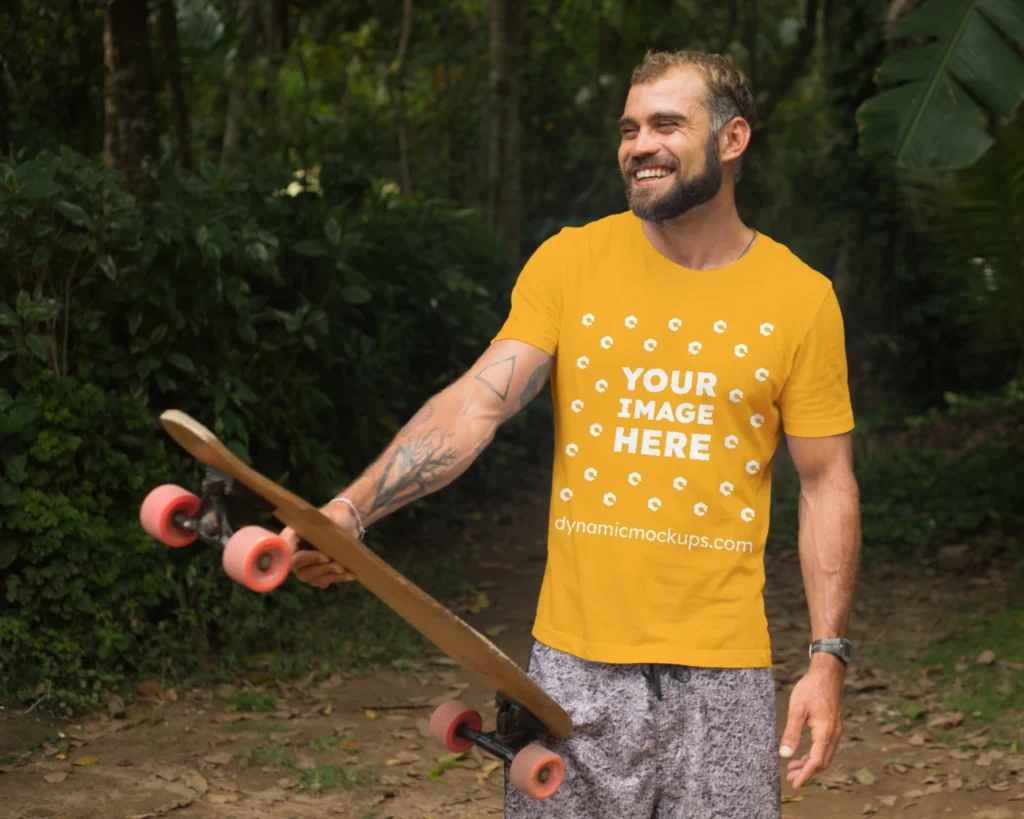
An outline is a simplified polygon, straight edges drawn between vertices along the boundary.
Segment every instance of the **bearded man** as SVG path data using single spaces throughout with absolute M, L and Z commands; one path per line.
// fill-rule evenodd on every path
M 788 764 L 788 780 L 798 788 L 829 765 L 842 731 L 841 685 L 853 649 L 846 636 L 860 549 L 859 496 L 852 466 L 851 413 L 842 316 L 830 280 L 805 264 L 782 244 L 743 224 L 733 195 L 756 116 L 752 91 L 743 73 L 719 55 L 691 52 L 651 52 L 634 73 L 621 120 L 618 159 L 629 210 L 553 235 L 533 254 L 517 279 L 507 319 L 472 369 L 428 401 L 370 468 L 322 509 L 353 533 L 457 478 L 492 440 L 500 424 L 527 405 L 550 379 L 555 411 L 555 445 L 547 560 L 527 672 L 573 717 L 574 731 L 565 742 L 547 742 L 566 761 L 565 783 L 543 802 L 506 786 L 505 819 L 780 819 L 780 756 L 792 757 L 807 725 L 813 741 L 808 753 Z M 780 745 L 763 588 L 773 458 L 783 435 L 800 479 L 799 549 L 811 625 L 808 669 L 791 693 L 787 724 Z M 314 550 L 296 551 L 292 567 L 302 580 L 320 588 L 353 576 Z

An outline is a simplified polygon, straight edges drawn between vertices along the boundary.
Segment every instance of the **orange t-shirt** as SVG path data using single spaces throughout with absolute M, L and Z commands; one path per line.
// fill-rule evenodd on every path
M 517 339 L 557 356 L 551 382 L 555 413 L 555 454 L 548 539 L 548 558 L 533 635 L 543 643 L 585 659 L 613 663 L 668 663 L 713 667 L 767 667 L 772 662 L 762 595 L 764 580 L 763 551 L 768 530 L 772 458 L 783 433 L 809 437 L 843 434 L 853 428 L 841 312 L 829 280 L 800 261 L 785 247 L 760 233 L 746 255 L 722 269 L 693 271 L 669 261 L 650 244 L 637 217 L 627 211 L 577 228 L 567 228 L 545 242 L 527 262 L 513 290 L 510 316 L 495 339 Z

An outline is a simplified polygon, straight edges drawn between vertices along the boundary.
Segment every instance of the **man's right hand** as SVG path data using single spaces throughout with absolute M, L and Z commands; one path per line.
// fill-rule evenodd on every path
M 291 567 L 298 579 L 312 586 L 323 589 L 334 583 L 351 581 L 357 579 L 353 573 L 307 543 L 290 526 L 281 531 L 280 536 L 292 551 Z M 353 514 L 346 504 L 329 504 L 322 507 L 319 511 L 338 524 L 354 538 L 358 538 L 358 527 Z

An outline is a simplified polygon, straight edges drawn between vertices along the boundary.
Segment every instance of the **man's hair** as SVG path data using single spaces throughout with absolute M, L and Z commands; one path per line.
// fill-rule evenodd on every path
M 645 84 L 658 80 L 674 70 L 689 67 L 695 68 L 703 77 L 707 90 L 705 106 L 710 118 L 712 136 L 716 135 L 725 123 L 736 117 L 742 117 L 753 130 L 756 120 L 756 105 L 752 89 L 746 76 L 738 67 L 719 54 L 680 50 L 676 51 L 648 51 L 643 61 L 634 71 L 631 78 L 631 85 Z M 737 179 L 741 162 L 737 162 Z

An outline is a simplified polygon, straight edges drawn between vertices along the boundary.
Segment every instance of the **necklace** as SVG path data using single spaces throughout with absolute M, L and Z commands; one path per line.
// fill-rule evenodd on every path
M 737 259 L 737 261 L 742 258 L 743 258 L 753 245 L 758 235 L 756 229 L 750 241 L 744 250 Z

